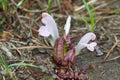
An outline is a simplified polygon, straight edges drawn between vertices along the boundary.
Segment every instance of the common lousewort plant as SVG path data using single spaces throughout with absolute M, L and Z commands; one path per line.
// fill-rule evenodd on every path
M 42 21 L 44 25 L 45 26 L 41 26 L 38 31 L 40 35 L 44 37 L 49 37 L 50 35 L 50 39 L 49 39 L 52 46 L 54 47 L 53 60 L 55 63 L 59 68 L 57 72 L 57 74 L 60 78 L 65 79 L 79 79 L 82 74 L 85 74 L 82 72 L 86 72 L 84 71 L 81 72 L 81 70 L 77 72 L 73 72 L 69 71 L 69 70 L 74 62 L 75 60 L 75 58 L 83 48 L 87 47 L 88 50 L 93 51 L 94 51 L 94 49 L 97 44 L 98 43 L 94 42 L 89 43 L 90 41 L 95 40 L 96 36 L 94 33 L 90 32 L 85 34 L 80 40 L 76 46 L 72 46 L 72 44 L 70 40 L 69 32 L 71 23 L 71 16 L 68 16 L 66 23 L 64 27 L 65 33 L 62 37 L 60 37 L 58 32 L 57 25 L 54 20 L 52 16 L 47 13 L 42 13 Z M 76 73 L 77 75 L 77 76 L 75 75 Z M 87 78 L 86 80 L 88 80 Z

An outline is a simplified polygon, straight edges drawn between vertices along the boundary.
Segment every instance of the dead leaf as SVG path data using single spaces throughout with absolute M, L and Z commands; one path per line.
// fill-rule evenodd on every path
M 13 37 L 13 36 L 10 32 L 4 31 L 2 31 L 4 32 L 0 34 L 0 38 L 3 39 L 10 38 L 8 37 Z

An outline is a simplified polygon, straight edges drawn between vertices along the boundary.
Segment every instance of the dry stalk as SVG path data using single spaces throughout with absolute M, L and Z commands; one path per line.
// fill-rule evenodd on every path
M 41 48 L 52 49 L 52 47 L 46 46 L 25 46 L 21 47 L 11 48 L 9 49 L 30 49 Z
M 114 44 L 108 52 L 104 59 L 105 62 L 106 60 L 109 56 L 110 54 L 117 45 L 118 41 L 117 37 L 115 36 L 114 35 L 115 41 L 115 43 Z

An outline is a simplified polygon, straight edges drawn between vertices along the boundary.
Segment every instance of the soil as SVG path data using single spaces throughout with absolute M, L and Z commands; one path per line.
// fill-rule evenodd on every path
M 117 58 L 115 57 L 119 56 L 119 52 L 120 52 L 118 48 L 119 47 L 120 33 L 119 34 L 120 30 L 118 29 L 120 26 L 119 24 L 120 16 L 118 15 L 115 16 L 110 18 L 111 19 L 106 19 L 99 22 L 98 23 L 95 33 L 96 31 L 96 34 L 101 35 L 101 39 L 99 35 L 97 39 L 98 42 L 98 45 L 104 54 L 105 55 L 99 56 L 98 57 L 96 52 L 92 53 L 89 52 L 85 50 L 83 52 L 82 51 L 80 56 L 78 56 L 77 61 L 77 65 L 82 66 L 80 65 L 84 66 L 89 64 L 90 65 L 88 66 L 93 68 L 90 70 L 88 70 L 88 75 L 90 76 L 90 80 L 120 80 L 120 76 L 119 78 L 120 72 L 119 74 L 120 66 L 120 61 L 119 63 L 120 59 L 119 58 L 115 59 L 112 58 Z M 109 50 L 111 50 L 110 53 L 110 55 L 108 59 L 113 59 L 112 61 L 104 62 L 104 59 L 107 53 L 109 53 Z M 115 42 L 115 37 L 113 36 L 116 36 L 118 41 L 116 46 L 114 46 L 116 41 Z M 114 7 L 114 9 L 116 5 L 117 6 L 117 2 L 112 5 L 110 5 L 110 7 Z M 111 48 L 114 47 L 113 49 Z M 102 29 L 103 28 L 105 29 Z
M 26 6 L 24 3 L 21 8 L 15 9 L 15 5 L 12 1 L 8 1 L 8 13 L 4 12 L 3 12 L 1 4 L 0 7 L 0 21 L 4 18 L 5 18 L 5 22 L 1 25 L 0 23 L 0 55 L 4 57 L 5 59 L 6 64 L 9 65 L 15 63 L 19 63 L 23 61 L 27 63 L 32 63 L 39 66 L 44 67 L 43 69 L 49 72 L 54 66 L 51 62 L 50 60 L 51 58 L 51 54 L 48 54 L 53 52 L 53 48 L 50 47 L 49 44 L 43 37 L 39 36 L 37 31 L 42 24 L 41 21 L 41 13 L 46 10 L 44 10 L 47 4 L 47 0 L 41 0 L 44 5 L 42 6 L 38 5 L 37 2 L 33 1 L 26 1 Z M 120 80 L 120 27 L 120 1 L 118 0 L 111 0 L 113 1 L 105 0 L 99 1 L 97 0 L 94 4 L 95 8 L 98 8 L 92 11 L 95 13 L 96 28 L 94 32 L 95 33 L 97 38 L 96 37 L 97 46 L 99 49 L 92 52 L 88 51 L 86 48 L 82 50 L 78 56 L 76 58 L 75 65 L 74 63 L 73 68 L 79 68 L 83 67 L 88 69 L 86 73 L 90 79 L 91 80 Z M 60 35 L 64 35 L 64 31 L 63 28 L 67 17 L 70 13 L 72 16 L 72 23 L 70 33 L 71 39 L 73 39 L 75 43 L 76 44 L 77 44 L 81 37 L 83 35 L 89 31 L 87 27 L 86 28 L 84 22 L 78 18 L 73 14 L 77 14 L 84 15 L 87 20 L 89 21 L 89 17 L 85 9 L 82 9 L 76 12 L 75 13 L 74 8 L 77 8 L 82 5 L 81 0 L 67 0 L 67 2 L 65 1 L 61 1 L 61 7 L 60 11 L 58 7 L 54 2 L 55 5 L 51 8 L 51 12 L 54 16 L 56 22 L 58 26 Z M 43 73 L 39 74 L 41 72 L 40 70 L 33 67 L 29 67 L 21 66 L 19 67 L 11 67 L 11 69 L 14 73 L 14 78 L 9 78 L 11 77 L 7 74 L 3 75 L 0 75 L 0 80 L 8 80 L 12 79 L 19 80 L 48 80 L 48 77 L 47 79 L 43 79 Z M 34 11 L 33 12 L 27 11 L 30 10 L 28 9 L 35 10 L 40 9 L 39 13 Z M 2 66 L 2 64 L 0 64 L 0 71 L 4 70 Z M 46 65 L 50 67 L 50 70 L 45 69 Z M 100 6 L 104 4 L 106 4 L 105 6 L 101 7 Z M 14 14 L 13 13 L 14 10 L 17 10 Z M 16 4 L 17 3 L 19 1 L 15 0 Z M 69 5 L 69 7 L 68 8 L 65 4 Z M 36 46 L 35 48 L 30 46 Z M 31 8 L 29 7 L 31 4 Z M 38 1 L 39 3 L 39 0 L 35 0 Z M 49 77 L 49 75 L 46 76 Z

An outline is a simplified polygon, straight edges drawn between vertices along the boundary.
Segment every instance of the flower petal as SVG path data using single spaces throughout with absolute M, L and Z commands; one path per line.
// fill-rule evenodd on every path
M 42 26 L 41 26 L 38 31 L 39 33 L 39 35 L 46 37 L 48 37 L 50 34 L 47 28 L 48 27 Z
M 70 25 L 71 22 L 71 16 L 68 16 L 66 23 L 64 27 L 66 37 L 68 35 L 70 28 L 71 23 Z
M 91 42 L 89 45 L 94 47 L 98 44 L 96 42 Z
M 90 32 L 88 33 L 86 33 L 80 40 L 78 44 L 81 43 L 87 43 L 91 40 L 95 40 L 96 36 L 94 33 Z
M 86 43 L 80 43 L 82 46 L 87 47 L 88 44 Z
M 90 32 L 86 34 L 80 39 L 80 40 L 76 47 L 76 55 L 78 55 L 81 49 L 85 48 L 86 46 L 82 44 L 89 44 L 87 43 L 91 40 L 95 40 L 96 36 L 94 33 Z M 92 49 L 91 48 L 91 50 L 92 50 Z
M 46 29 L 48 29 L 50 34 L 52 37 L 54 41 L 59 37 L 59 35 L 58 31 L 57 26 L 52 16 L 47 13 L 42 13 L 42 22 L 46 25 L 44 26 L 48 28 Z
M 90 51 L 94 51 L 94 49 L 97 44 L 96 42 L 93 42 L 89 44 L 88 43 L 87 47 Z
M 65 57 L 64 60 L 64 61 L 69 62 L 73 62 L 75 59 L 75 48 L 73 48 L 67 52 Z
M 52 16 L 47 13 L 42 13 L 42 20 L 41 18 L 42 24 L 43 22 L 45 26 L 40 28 L 38 32 L 40 33 L 38 34 L 45 37 L 49 37 L 47 36 L 51 35 L 51 38 L 50 36 L 49 40 L 52 46 L 54 46 L 56 39 L 59 38 L 59 34 L 58 31 L 57 26 Z

